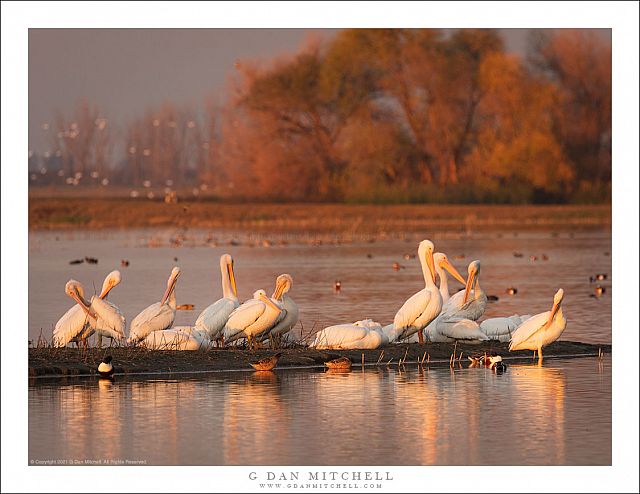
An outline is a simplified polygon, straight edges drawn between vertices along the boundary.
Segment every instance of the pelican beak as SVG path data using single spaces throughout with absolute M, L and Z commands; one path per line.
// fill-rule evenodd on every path
M 466 282 L 465 280 L 452 264 L 446 259 L 442 262 L 442 267 L 448 271 L 451 275 L 461 283 L 466 286 Z
M 233 267 L 233 261 L 227 265 L 227 267 L 229 278 L 234 296 L 238 297 L 237 296 L 237 289 L 234 272 Z
M 173 277 L 164 294 L 161 301 L 161 305 L 163 305 L 167 300 L 170 296 L 174 289 L 177 282 L 177 278 L 179 277 L 180 273 L 179 273 L 174 277 Z
M 98 298 L 105 299 L 111 290 L 115 285 L 110 280 L 110 282 L 101 293 Z
M 547 325 L 550 325 L 553 321 L 554 318 L 560 307 L 561 303 L 562 302 L 557 302 L 559 303 L 554 303 L 554 304 L 551 311 Z
M 463 300 L 463 304 L 465 304 L 469 298 L 470 292 L 475 282 L 476 277 L 476 273 L 474 272 L 468 276 L 467 282 L 466 280 L 465 292 Z
M 280 312 L 282 309 L 278 306 L 269 298 L 264 295 L 260 294 L 259 299 L 274 309 Z
M 91 312 L 90 308 L 90 304 L 81 296 L 77 289 L 74 289 L 71 294 L 71 296 L 80 306 L 88 316 L 95 319 L 97 318 L 95 314 Z
M 285 282 L 282 281 L 277 284 L 272 296 L 272 298 L 276 300 L 280 300 L 283 294 L 285 286 Z
M 434 285 L 436 282 L 436 273 L 433 252 L 429 250 L 427 253 L 427 264 L 429 268 L 432 278 Z

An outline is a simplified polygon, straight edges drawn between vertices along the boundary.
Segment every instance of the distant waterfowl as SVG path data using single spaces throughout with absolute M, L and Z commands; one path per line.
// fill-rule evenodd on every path
M 552 310 L 535 315 L 523 322 L 514 332 L 509 347 L 509 351 L 520 350 L 530 350 L 537 351 L 540 360 L 542 360 L 542 348 L 557 340 L 565 329 L 567 321 L 563 314 L 561 306 L 565 292 L 560 288 L 555 295 Z
M 351 370 L 352 364 L 351 360 L 347 357 L 341 357 L 325 362 L 324 364 L 327 368 L 332 369 L 341 369 L 345 370 L 350 368 Z
M 109 379 L 113 377 L 114 373 L 114 368 L 112 364 L 112 356 L 106 356 L 99 365 L 97 371 L 99 375 L 103 378 L 107 378 Z
M 415 259 L 416 255 L 414 254 L 405 253 L 403 256 L 404 259 L 407 260 Z
M 523 253 L 519 252 L 513 252 L 513 256 L 517 258 L 521 258 L 523 257 Z
M 371 253 L 367 253 L 367 258 L 369 259 L 373 258 L 373 255 Z
M 271 298 L 283 311 L 283 315 L 273 327 L 263 333 L 262 338 L 264 340 L 268 338 L 280 338 L 287 333 L 297 324 L 299 317 L 299 310 L 297 304 L 288 295 L 293 283 L 293 279 L 291 275 L 287 274 L 283 274 L 277 277 L 275 288 Z
M 193 304 L 181 304 L 176 306 L 176 310 L 193 310 L 195 307 L 195 305 Z
M 507 366 L 503 361 L 501 356 L 492 356 L 488 359 L 490 363 L 489 368 L 498 374 L 501 374 L 507 371 Z
M 539 258 L 535 255 L 531 255 L 529 258 L 530 261 L 533 262 L 537 261 L 538 259 Z
M 84 259 L 75 259 L 77 260 L 72 260 L 68 263 L 71 265 L 80 264 L 80 263 L 84 263 Z
M 543 261 L 548 261 L 549 259 L 548 255 L 543 253 L 541 257 Z
M 260 371 L 269 371 L 273 369 L 276 365 L 283 353 L 280 352 L 270 357 L 264 358 L 254 362 L 249 363 L 255 370 Z
M 196 328 L 207 333 L 211 341 L 217 341 L 221 346 L 223 343 L 223 330 L 231 314 L 240 304 L 237 295 L 237 289 L 234 271 L 234 259 L 228 254 L 223 254 L 220 258 L 219 264 L 220 270 L 222 289 L 222 298 L 205 308 L 198 317 L 195 323 Z
M 603 281 L 607 279 L 607 274 L 597 274 L 593 276 L 590 276 L 590 282 L 592 283 L 596 281 Z
M 392 269 L 393 267 L 394 271 L 398 271 L 403 268 L 405 267 L 401 265 L 397 262 L 395 262 L 392 265 Z
M 275 325 L 283 313 L 282 309 L 266 296 L 265 290 L 259 290 L 254 295 L 255 298 L 247 301 L 234 310 L 230 315 L 228 320 L 225 325 L 223 331 L 224 343 L 231 343 L 241 338 L 247 338 L 249 348 L 255 347 L 254 338 Z
M 487 301 L 492 302 L 499 301 L 499 297 L 496 295 L 487 295 Z
M 510 287 L 506 289 L 506 293 L 509 295 L 515 295 L 518 293 L 518 289 L 514 287 Z
M 165 330 L 171 327 L 175 319 L 176 305 L 175 289 L 177 280 L 181 273 L 180 267 L 174 267 L 167 281 L 167 287 L 160 302 L 155 303 L 151 305 L 138 314 L 132 321 L 130 327 L 130 332 L 128 341 L 135 344 L 143 340 L 152 332 Z
M 126 259 L 122 259 L 121 262 L 121 266 L 124 267 L 128 267 L 130 265 L 130 261 Z
M 342 284 L 341 283 L 339 280 L 336 280 L 334 283 L 334 292 L 336 293 L 340 293 Z
M 400 341 L 408 338 L 417 332 L 420 344 L 424 342 L 423 329 L 439 314 L 442 307 L 442 297 L 435 284 L 436 278 L 434 255 L 434 244 L 428 240 L 423 240 L 418 246 L 418 257 L 420 262 L 425 283 L 425 288 L 414 294 L 403 304 L 394 317 L 393 328 L 395 335 L 394 341 Z
M 85 261 L 90 264 L 97 264 L 99 259 L 90 257 L 85 257 Z
M 596 298 L 600 297 L 606 292 L 606 288 L 600 285 L 597 285 L 594 291 L 594 294 L 591 295 L 591 297 L 596 297 Z

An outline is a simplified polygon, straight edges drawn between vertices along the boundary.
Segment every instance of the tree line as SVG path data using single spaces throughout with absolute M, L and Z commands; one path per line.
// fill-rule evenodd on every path
M 82 102 L 71 117 L 57 116 L 50 131 L 53 151 L 45 160 L 66 182 L 110 175 L 110 183 L 139 187 L 145 184 L 202 187 L 219 197 L 252 200 L 362 202 L 485 202 L 512 203 L 553 202 L 599 202 L 611 199 L 611 44 L 590 30 L 533 31 L 526 57 L 507 52 L 500 34 L 490 29 L 439 30 L 435 29 L 346 29 L 327 42 L 310 42 L 293 55 L 265 62 L 239 61 L 222 104 L 208 103 L 196 110 L 169 103 L 150 110 L 118 132 L 88 102 Z M 29 157 L 38 163 L 29 170 L 42 166 L 43 156 Z

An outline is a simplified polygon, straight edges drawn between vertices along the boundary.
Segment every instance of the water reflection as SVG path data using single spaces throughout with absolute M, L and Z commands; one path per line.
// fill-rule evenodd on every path
M 215 465 L 298 464 L 342 465 L 611 464 L 611 375 L 609 362 L 592 359 L 550 360 L 542 365 L 513 365 L 501 376 L 483 368 L 455 368 L 381 367 L 349 372 L 284 370 L 275 372 L 225 373 L 194 379 L 117 380 L 111 381 L 79 380 L 62 386 L 35 379 L 29 387 L 30 458 L 144 459 L 150 464 L 211 464 Z

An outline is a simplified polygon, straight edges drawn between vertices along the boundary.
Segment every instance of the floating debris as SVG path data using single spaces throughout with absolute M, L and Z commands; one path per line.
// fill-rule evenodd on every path
M 69 262 L 71 265 L 84 263 L 84 259 L 77 259 Z
M 506 293 L 510 295 L 515 295 L 518 293 L 518 289 L 514 287 L 510 287 L 506 289 Z
M 85 261 L 90 264 L 98 264 L 98 259 L 96 258 L 89 257 L 85 257 Z

